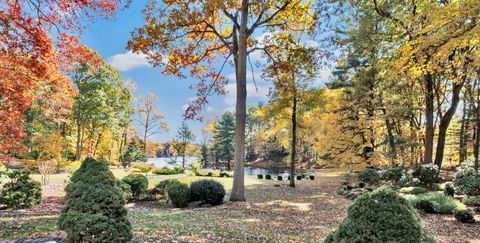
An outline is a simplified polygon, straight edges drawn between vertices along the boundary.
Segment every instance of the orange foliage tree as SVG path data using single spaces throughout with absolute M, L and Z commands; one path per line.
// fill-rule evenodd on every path
M 40 98 L 50 110 L 62 110 L 69 109 L 72 103 L 70 98 L 75 94 L 70 85 L 70 79 L 64 74 L 69 72 L 74 62 L 84 62 L 95 59 L 96 55 L 80 44 L 77 37 L 86 26 L 81 23 L 93 20 L 97 16 L 107 18 L 113 16 L 122 4 L 123 0 L 60 0 L 56 1 L 44 0 L 28 0 L 22 1 L 4 0 L 0 8 L 0 159 L 7 161 L 11 155 L 24 149 L 21 143 L 25 136 L 23 129 L 24 111 Z

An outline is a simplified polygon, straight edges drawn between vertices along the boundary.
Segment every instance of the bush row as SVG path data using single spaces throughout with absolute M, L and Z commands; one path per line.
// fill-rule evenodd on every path
M 223 199 L 225 195 L 225 191 L 223 185 L 216 181 L 208 179 L 199 180 L 192 183 L 190 187 L 186 184 L 174 179 L 170 180 L 161 181 L 155 188 L 162 191 L 175 207 L 186 207 L 191 202 L 199 202 L 202 204 L 208 203 L 206 204 L 217 205 L 223 203 Z
M 162 167 L 164 168 L 158 168 L 153 171 L 154 174 L 161 175 L 166 175 L 179 174 L 183 174 L 185 171 L 185 169 L 181 167 L 176 167 L 172 169 L 171 169 L 167 167 Z
M 314 180 L 315 178 L 316 177 L 312 174 L 309 175 L 303 174 L 299 175 L 296 175 L 296 179 L 299 180 L 301 180 L 307 178 L 311 180 Z M 263 179 L 265 177 L 266 180 L 272 180 L 272 175 L 268 174 L 265 175 L 265 176 L 262 174 L 257 174 L 257 178 L 259 179 Z M 278 181 L 286 180 L 290 180 L 290 176 L 284 176 L 278 175 L 277 178 Z

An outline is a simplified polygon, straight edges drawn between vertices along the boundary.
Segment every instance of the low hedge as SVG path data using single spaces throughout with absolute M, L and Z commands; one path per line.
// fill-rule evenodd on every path
M 154 174 L 161 175 L 166 175 L 179 174 L 183 174 L 185 171 L 185 169 L 181 167 L 176 167 L 172 169 L 171 169 L 167 167 L 162 167 L 164 168 L 158 168 L 153 171 Z

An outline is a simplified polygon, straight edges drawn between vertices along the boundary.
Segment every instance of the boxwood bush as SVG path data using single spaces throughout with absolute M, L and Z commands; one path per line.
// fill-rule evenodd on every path
M 371 193 L 366 193 L 357 198 L 349 207 L 347 212 L 347 216 L 340 224 L 335 231 L 331 232 L 324 241 L 327 243 L 336 242 L 340 243 L 347 242 L 434 242 L 422 227 L 419 215 L 416 211 L 406 200 L 402 198 L 393 190 L 386 188 L 380 188 Z
M 259 179 L 263 179 L 263 174 L 257 174 L 257 178 Z
M 127 242 L 131 240 L 132 236 L 132 228 L 127 216 L 127 211 L 124 207 L 125 201 L 122 190 L 118 187 L 114 176 L 105 162 L 97 161 L 91 158 L 87 158 L 82 164 L 80 168 L 75 172 L 66 188 L 65 205 L 61 212 L 58 222 L 59 229 L 66 231 L 68 240 L 74 242 Z
M 201 180 L 195 181 L 191 184 L 190 191 L 190 197 L 191 201 L 200 201 L 203 205 L 203 203 L 207 203 L 213 205 L 218 205 L 222 203 L 225 196 L 225 190 L 222 184 L 214 180 L 203 179 L 205 180 Z
M 148 187 L 148 181 L 147 177 L 141 174 L 130 174 L 125 177 L 122 180 L 126 183 L 130 185 L 133 195 L 133 200 L 137 200 L 139 199 L 141 194 L 145 192 L 145 191 Z
M 173 182 L 167 186 L 167 194 L 169 199 L 175 207 L 184 208 L 182 207 L 187 207 L 190 201 L 190 189 L 187 184 L 182 183 L 178 182 Z
M 414 169 L 412 173 L 413 177 L 418 179 L 420 184 L 421 185 L 428 186 L 426 187 L 430 186 L 437 181 L 437 176 L 439 171 L 437 166 L 435 165 L 431 165 L 427 164 L 429 165 L 420 165 L 415 168 Z
M 361 171 L 358 175 L 358 179 L 361 183 L 362 182 L 372 185 L 376 185 L 379 184 L 380 180 L 380 176 L 379 172 L 375 169 L 371 168 L 366 168 L 365 170 Z
M 172 169 L 171 169 L 167 167 L 162 167 L 164 168 L 158 168 L 153 171 L 154 174 L 161 175 L 181 174 L 183 174 L 185 170 L 184 168 L 180 167 L 176 167 Z
M 313 175 L 309 175 L 310 180 L 314 180 L 315 178 L 315 176 Z
M 444 194 L 451 197 L 454 197 L 455 193 L 455 190 L 452 184 L 453 183 L 447 183 L 446 185 L 445 183 Z
M 30 172 L 27 170 L 14 170 L 6 173 L 8 180 L 8 182 L 4 184 L 0 192 L 0 204 L 5 204 L 7 208 L 12 209 L 16 209 L 31 208 L 37 206 L 41 201 L 41 195 L 42 189 L 40 183 L 32 180 L 30 177 Z
M 124 198 L 126 202 L 131 201 L 129 200 L 133 199 L 133 194 L 131 188 L 131 186 L 122 180 L 116 180 L 117 184 L 118 187 L 122 190 Z
M 266 180 L 271 180 L 272 178 L 270 174 L 266 174 L 265 177 Z
M 167 179 L 161 181 L 157 184 L 155 186 L 153 189 L 156 194 L 159 195 L 163 196 L 167 196 L 167 189 L 169 185 L 176 183 L 181 183 L 176 179 Z
M 457 210 L 456 212 L 455 210 L 454 216 L 456 220 L 462 223 L 475 223 L 475 219 L 473 215 L 470 211 L 466 210 Z
M 283 179 L 283 177 L 279 175 L 278 177 L 277 175 L 277 180 L 280 181 L 284 180 Z

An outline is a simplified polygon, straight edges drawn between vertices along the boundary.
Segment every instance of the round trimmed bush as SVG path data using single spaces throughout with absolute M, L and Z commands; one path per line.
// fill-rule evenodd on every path
M 124 198 L 126 202 L 130 201 L 133 197 L 133 192 L 132 194 L 131 186 L 123 181 L 121 180 L 116 180 L 117 186 L 122 190 Z
M 177 183 L 181 183 L 176 179 L 167 179 L 159 182 L 153 189 L 155 193 L 156 194 L 164 196 L 166 196 L 167 192 L 167 188 L 170 184 Z
M 314 180 L 315 178 L 315 176 L 313 175 L 309 175 L 310 180 Z
M 105 162 L 97 161 L 91 158 L 87 158 L 83 162 L 80 168 L 76 170 L 66 188 L 65 205 L 61 212 L 58 222 L 58 226 L 60 230 L 66 230 L 68 241 L 79 242 L 127 242 L 131 240 L 132 236 L 132 230 L 131 225 L 127 217 L 127 211 L 124 207 L 125 201 L 122 190 L 118 187 L 114 176 Z
M 437 166 L 435 165 L 422 165 L 418 166 L 413 170 L 412 175 L 413 177 L 418 179 L 421 185 L 430 186 L 434 183 L 436 182 L 438 173 L 439 171 Z
M 416 211 L 406 200 L 402 198 L 393 190 L 386 188 L 381 188 L 369 193 L 365 193 L 357 198 L 350 206 L 347 212 L 347 216 L 341 223 L 336 230 L 329 234 L 323 242 L 420 242 L 429 242 L 433 241 L 422 227 L 419 215 Z
M 455 193 L 455 190 L 452 184 L 451 183 L 447 183 L 445 186 L 444 190 L 444 194 L 451 197 L 454 197 Z
M 273 179 L 272 178 L 270 174 L 266 174 L 265 177 L 265 179 L 269 180 Z
M 283 179 L 283 177 L 279 175 L 278 177 L 277 175 L 277 180 L 280 181 L 284 180 Z
M 297 175 L 296 178 L 298 180 L 302 180 L 302 176 L 301 175 Z
M 454 216 L 456 220 L 462 223 L 475 223 L 475 219 L 471 212 L 467 210 L 457 210 L 459 211 L 455 211 Z
M 178 182 L 173 182 L 167 186 L 167 194 L 169 199 L 175 207 L 184 208 L 182 207 L 187 207 L 190 201 L 190 189 L 187 184 L 182 183 Z
M 257 178 L 259 179 L 263 179 L 263 174 L 257 174 Z
M 126 183 L 130 185 L 133 195 L 134 200 L 138 200 L 139 199 L 141 194 L 145 192 L 145 191 L 148 187 L 148 181 L 147 177 L 141 174 L 130 174 L 125 177 L 122 180 Z
M 190 192 L 191 201 L 199 201 L 202 203 L 208 203 L 212 205 L 218 205 L 222 203 L 225 196 L 225 190 L 222 184 L 214 180 L 198 180 L 191 184 Z
M 435 213 L 434 205 L 431 201 L 425 200 L 421 200 L 417 202 L 416 201 L 415 206 L 414 204 L 415 208 L 424 213 L 431 214 Z
M 15 170 L 7 173 L 8 181 L 1 189 L 0 194 L 0 204 L 4 204 L 10 209 L 18 209 L 31 208 L 37 206 L 41 201 L 41 195 L 42 189 L 40 183 L 32 180 L 30 177 L 30 172 L 26 170 Z
M 358 180 L 367 184 L 375 185 L 379 183 L 380 181 L 380 176 L 379 172 L 375 169 L 371 168 L 366 168 L 365 170 L 361 171 L 358 175 Z
M 382 173 L 381 179 L 387 181 L 391 182 L 395 184 L 401 180 L 405 173 L 405 168 L 399 166 L 397 167 L 389 168 Z

